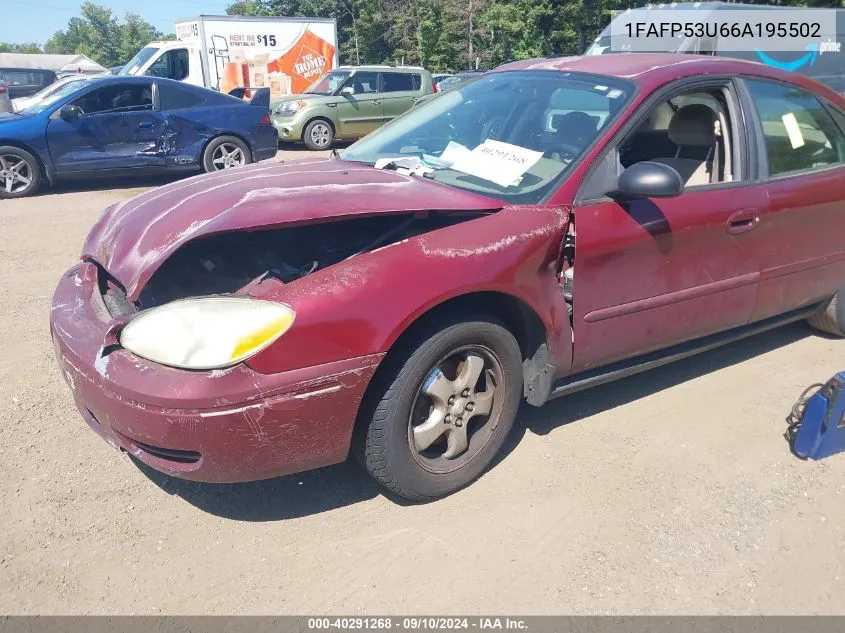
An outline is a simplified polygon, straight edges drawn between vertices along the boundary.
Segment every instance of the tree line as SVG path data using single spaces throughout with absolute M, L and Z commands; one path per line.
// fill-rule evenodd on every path
M 173 34 L 166 35 L 135 13 L 127 12 L 121 21 L 109 8 L 86 0 L 80 7 L 80 15 L 70 19 L 65 29 L 59 30 L 42 45 L 36 42 L 17 44 L 0 42 L 0 52 L 23 53 L 83 54 L 106 67 L 111 67 L 126 63 L 143 47 L 151 41 L 176 38 Z
M 340 62 L 346 64 L 401 63 L 408 65 L 422 65 L 434 71 L 456 71 L 474 67 L 489 68 L 510 60 L 557 55 L 577 54 L 585 49 L 609 22 L 612 11 L 647 5 L 648 0 L 235 0 L 226 11 L 232 15 L 310 17 L 336 18 L 338 25 Z M 71 18 L 66 28 L 55 33 L 42 47 L 38 44 L 0 44 L 0 52 L 82 53 L 107 67 L 125 63 L 149 41 L 174 38 L 160 32 L 136 13 L 127 13 L 122 21 L 104 6 L 88 1 L 81 5 L 80 16 Z M 845 0 L 750 0 L 758 4 L 823 7 L 844 7 Z

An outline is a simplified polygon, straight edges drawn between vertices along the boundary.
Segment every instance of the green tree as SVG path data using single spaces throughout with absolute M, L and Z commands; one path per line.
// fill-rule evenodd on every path
M 39 44 L 34 42 L 26 43 L 14 43 L 0 42 L 0 53 L 27 53 L 25 54 L 39 53 L 43 52 Z
M 101 5 L 88 1 L 81 6 L 81 15 L 70 19 L 66 28 L 55 33 L 45 44 L 45 52 L 61 54 L 83 54 L 107 67 L 127 62 L 141 48 L 151 41 L 165 38 L 163 34 L 138 15 L 131 12 L 126 14 L 124 22 L 120 23 L 111 10 Z

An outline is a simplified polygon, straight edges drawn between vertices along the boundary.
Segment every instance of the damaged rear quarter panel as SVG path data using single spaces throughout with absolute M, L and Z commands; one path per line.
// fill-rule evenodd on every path
M 563 207 L 512 206 L 495 213 L 425 234 L 362 254 L 285 285 L 272 279 L 251 288 L 251 295 L 290 304 L 297 313 L 295 325 L 280 340 L 247 362 L 255 370 L 268 373 L 388 351 L 395 340 L 423 313 L 447 300 L 473 292 L 492 291 L 512 295 L 532 308 L 545 326 L 552 358 L 561 373 L 568 371 L 571 363 L 571 329 L 566 307 L 558 286 L 557 256 L 570 213 Z

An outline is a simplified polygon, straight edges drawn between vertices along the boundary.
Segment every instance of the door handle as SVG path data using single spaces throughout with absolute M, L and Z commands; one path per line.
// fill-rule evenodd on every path
M 140 129 L 149 129 L 153 128 L 153 122 L 149 121 L 139 122 L 138 127 Z
M 377 105 L 381 102 L 378 100 L 372 100 L 370 104 Z
M 727 222 L 726 229 L 727 233 L 732 234 L 741 234 L 753 230 L 759 224 L 760 220 L 759 211 L 752 209 L 736 211 L 729 218 Z

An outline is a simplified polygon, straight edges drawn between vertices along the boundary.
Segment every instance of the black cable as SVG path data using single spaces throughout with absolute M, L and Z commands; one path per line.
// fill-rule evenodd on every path
M 822 383 L 815 383 L 806 388 L 798 399 L 793 405 L 789 414 L 786 419 L 788 426 L 783 437 L 789 442 L 791 450 L 795 454 L 793 445 L 809 400 L 824 386 Z M 795 455 L 803 459 L 807 458 Z

